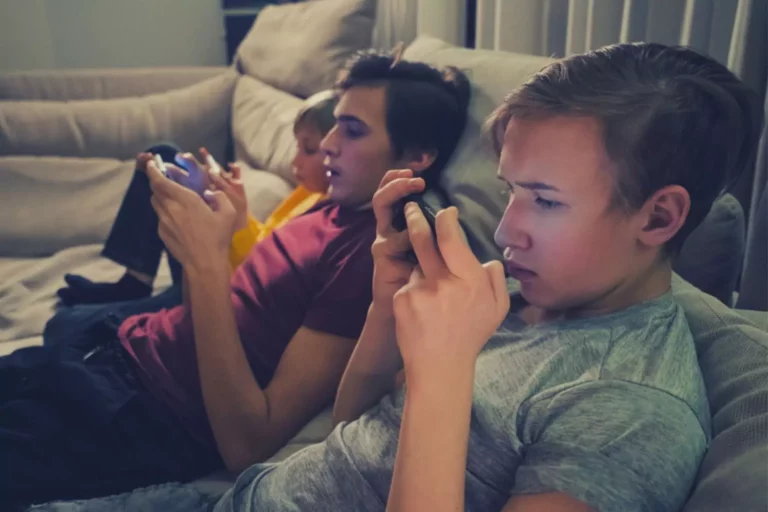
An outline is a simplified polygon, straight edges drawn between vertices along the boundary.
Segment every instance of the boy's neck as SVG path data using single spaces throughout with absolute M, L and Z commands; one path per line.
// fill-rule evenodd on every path
M 575 308 L 564 310 L 549 310 L 529 305 L 520 310 L 519 315 L 524 322 L 530 325 L 558 320 L 565 320 L 579 318 L 602 316 L 626 309 L 637 304 L 659 298 L 670 290 L 672 273 L 671 262 L 665 262 L 660 265 L 654 265 L 647 271 L 639 274 L 621 283 L 601 296 Z

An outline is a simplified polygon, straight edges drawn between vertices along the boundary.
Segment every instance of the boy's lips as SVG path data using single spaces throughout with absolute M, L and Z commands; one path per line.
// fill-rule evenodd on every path
M 340 175 L 340 173 L 338 169 L 334 167 L 325 164 L 326 176 L 329 180 Z
M 527 268 L 508 260 L 504 262 L 505 269 L 508 275 L 519 281 L 525 281 L 534 278 L 537 274 L 533 271 Z

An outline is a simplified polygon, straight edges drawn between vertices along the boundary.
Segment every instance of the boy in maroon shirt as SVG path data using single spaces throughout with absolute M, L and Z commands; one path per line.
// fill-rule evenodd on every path
M 176 308 L 124 319 L 114 315 L 95 319 L 83 338 L 57 347 L 26 347 L 0 360 L 0 504 L 13 505 L 57 499 L 105 495 L 164 481 L 194 479 L 222 466 L 236 472 L 272 455 L 332 399 L 363 324 L 371 300 L 372 264 L 370 249 L 376 233 L 370 201 L 383 175 L 391 168 L 410 168 L 429 181 L 436 179 L 464 130 L 469 93 L 467 78 L 455 69 L 439 71 L 424 64 L 407 62 L 388 56 L 368 52 L 353 60 L 338 85 L 340 100 L 336 110 L 337 124 L 321 143 L 331 185 L 328 202 L 291 221 L 257 246 L 232 277 L 226 252 L 234 230 L 234 208 L 222 192 L 207 192 L 204 198 L 164 177 L 153 163 L 147 167 L 162 240 L 184 267 L 184 304 Z M 185 172 L 168 164 L 169 173 Z

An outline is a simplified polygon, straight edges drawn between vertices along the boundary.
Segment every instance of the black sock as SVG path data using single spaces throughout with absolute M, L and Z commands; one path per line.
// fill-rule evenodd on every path
M 152 286 L 145 283 L 126 272 L 120 280 L 114 283 L 104 283 L 94 282 L 81 276 L 66 273 L 64 277 L 68 287 L 59 289 L 57 293 L 63 303 L 69 306 L 79 304 L 91 304 L 115 302 L 144 298 L 150 296 L 152 291 Z

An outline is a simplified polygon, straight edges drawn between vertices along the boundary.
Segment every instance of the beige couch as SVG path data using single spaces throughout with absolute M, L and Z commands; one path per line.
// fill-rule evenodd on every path
M 57 73 L 25 73 L 0 76 L 0 203 L 4 221 L 0 229 L 0 349 L 4 354 L 21 345 L 39 343 L 42 326 L 54 308 L 53 294 L 64 272 L 74 271 L 98 278 L 115 277 L 121 271 L 97 256 L 130 175 L 132 154 L 159 139 L 173 139 L 190 148 L 204 142 L 219 159 L 230 140 L 238 158 L 249 165 L 246 177 L 251 207 L 262 218 L 290 188 L 287 171 L 292 148 L 290 125 L 300 102 L 296 96 L 268 84 L 263 77 L 243 75 L 231 69 L 182 69 Z M 768 441 L 768 332 L 726 306 L 678 279 L 674 289 L 690 317 L 712 406 L 715 439 L 687 511 L 730 510 L 757 510 L 754 504 L 767 503 Z M 548 61 L 542 58 L 497 52 L 458 49 L 434 39 L 422 38 L 406 49 L 405 58 L 440 65 L 455 64 L 468 71 L 474 87 L 468 129 L 441 183 L 446 200 L 458 206 L 469 243 L 483 260 L 499 256 L 491 237 L 504 203 L 495 178 L 496 161 L 480 132 L 481 122 L 505 94 Z M 327 412 L 312 422 L 277 458 L 326 435 L 331 425 Z M 225 475 L 199 483 L 205 488 L 220 489 L 227 479 Z M 23 102 L 40 98 L 54 101 L 50 104 Z M 754 322 L 764 322 L 768 315 L 752 314 Z M 289 88 L 297 85 L 286 79 L 280 83 Z M 137 128 L 126 120 L 137 120 Z M 78 102 L 61 102 L 74 97 Z
M 102 280 L 116 279 L 124 270 L 99 255 L 133 171 L 135 153 L 160 141 L 172 141 L 191 151 L 203 145 L 222 163 L 233 153 L 241 166 L 252 213 L 262 221 L 293 188 L 290 164 L 294 154 L 293 122 L 305 96 L 330 87 L 343 63 L 356 51 L 369 47 L 376 6 L 373 0 L 326 0 L 264 9 L 238 51 L 235 67 L 123 69 L 0 73 L 0 235 L 0 356 L 25 346 L 41 344 L 43 327 L 56 308 L 56 290 L 63 285 L 63 273 L 71 272 Z M 326 436 L 332 426 L 328 410 L 305 427 L 276 457 L 275 461 Z M 159 289 L 171 282 L 167 267 L 163 262 L 156 284 Z M 222 473 L 200 484 L 215 489 L 229 478 Z

